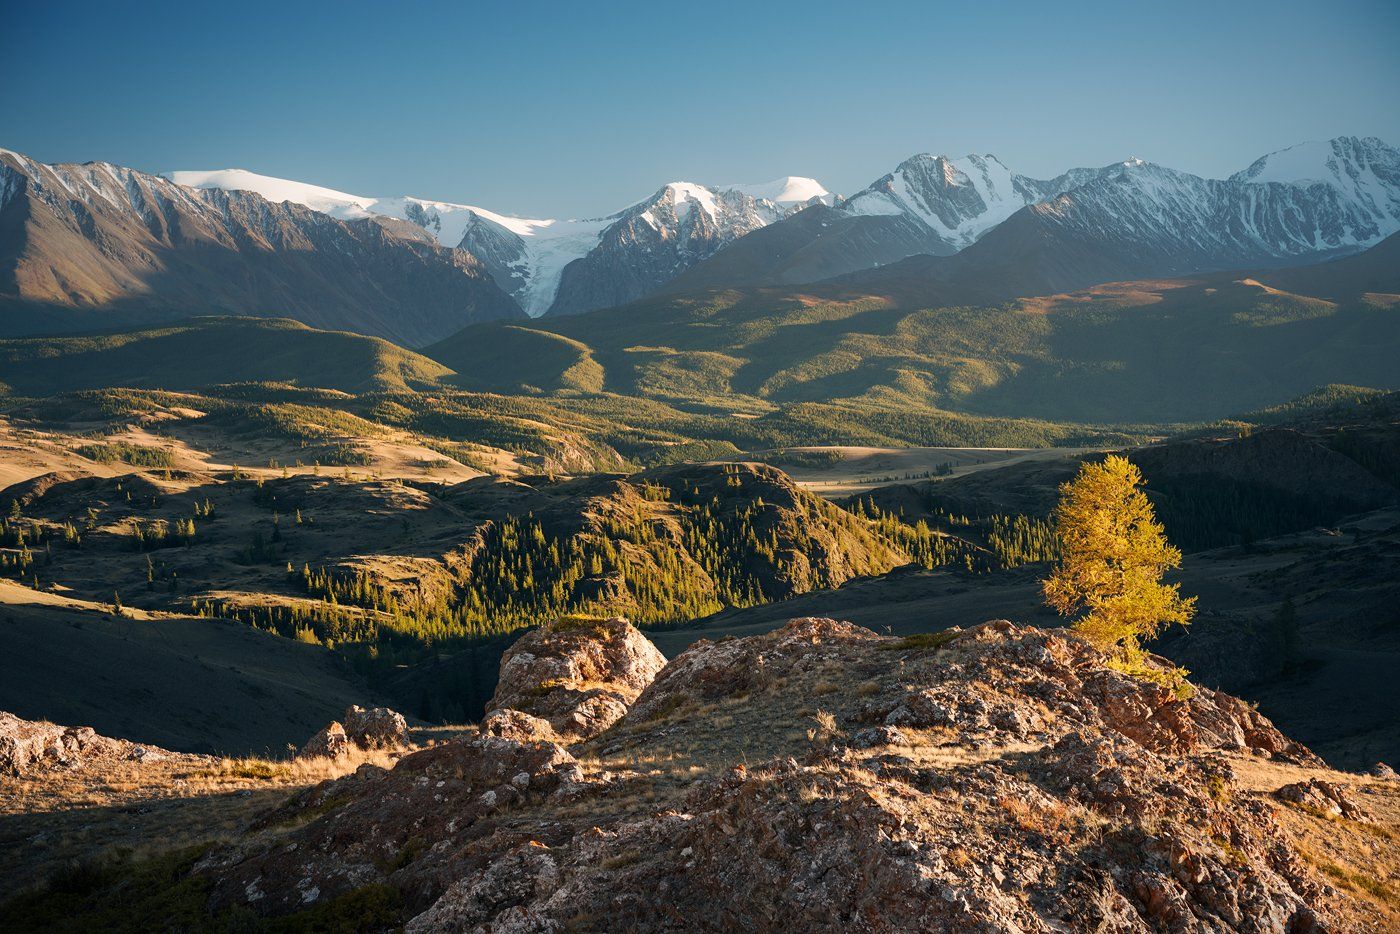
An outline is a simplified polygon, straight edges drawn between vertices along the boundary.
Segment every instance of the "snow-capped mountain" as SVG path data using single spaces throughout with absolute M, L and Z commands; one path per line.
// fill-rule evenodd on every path
M 445 246 L 464 248 L 482 261 L 499 284 L 531 315 L 575 312 L 625 302 L 649 293 L 731 241 L 806 206 L 836 200 L 816 179 L 789 176 L 762 184 L 712 188 L 686 182 L 669 183 L 650 198 L 603 218 L 577 220 L 537 219 L 506 215 L 474 206 L 407 197 L 381 198 L 358 196 L 318 186 L 233 169 L 210 171 L 175 171 L 165 177 L 189 187 L 255 191 L 270 200 L 294 202 L 345 220 L 377 215 L 409 220 L 433 234 Z M 576 260 L 583 265 L 570 271 Z
M 164 178 L 105 164 L 46 166 L 14 153 L 0 153 L 0 208 L 8 225 L 0 251 L 0 303 L 167 316 L 194 310 L 289 314 L 314 325 L 351 328 L 417 345 L 450 332 L 450 326 L 507 314 L 567 314 L 626 303 L 648 295 L 712 288 L 803 285 L 835 277 L 866 277 L 876 290 L 880 267 L 901 266 L 884 279 L 906 283 L 922 278 L 959 284 L 958 294 L 975 301 L 994 293 L 1037 294 L 1105 281 L 1301 263 L 1363 249 L 1400 230 L 1400 153 L 1379 139 L 1344 137 L 1273 152 L 1226 179 L 1209 179 L 1135 159 L 1040 180 L 1016 173 L 993 155 L 915 155 L 843 202 L 810 178 L 784 177 L 765 184 L 712 187 L 677 181 L 613 215 L 581 220 L 521 218 L 467 205 L 412 197 L 374 198 L 237 170 L 171 173 Z
M 1092 180 L 1016 212 L 965 249 L 951 256 L 917 255 L 884 267 L 862 270 L 836 280 L 843 291 L 887 295 L 902 292 L 905 301 L 929 304 L 995 304 L 1013 298 L 1073 291 L 1109 281 L 1164 278 L 1240 270 L 1306 265 L 1368 249 L 1400 233 L 1400 152 L 1377 139 L 1341 138 L 1320 144 L 1305 144 L 1272 154 L 1227 179 L 1208 179 L 1134 159 L 1099 171 Z
M 993 155 L 971 155 L 955 160 L 921 153 L 901 163 L 894 171 L 848 199 L 841 211 L 849 216 L 885 217 L 896 216 L 908 219 L 925 228 L 948 248 L 928 252 L 953 252 L 975 241 L 982 233 L 1004 220 L 1020 208 L 1041 198 L 1040 191 L 1031 189 Z
M 1290 264 L 1369 246 L 1400 229 L 1400 153 L 1380 140 L 1345 137 L 1321 143 L 1306 143 L 1266 156 L 1228 179 L 1206 179 L 1134 158 L 1099 168 L 1077 168 L 1045 181 L 1013 173 L 994 156 L 915 156 L 840 205 L 798 214 L 743 239 L 677 278 L 666 290 L 808 283 L 890 264 L 915 255 L 949 256 L 971 246 L 1009 222 L 1021 231 L 1037 225 L 1055 240 L 1076 242 L 1074 263 L 1047 259 L 1047 269 L 1078 270 L 1074 276 L 1049 277 L 1063 287 L 1095 268 L 1105 275 L 1172 275 L 1245 266 Z M 1014 241 L 1021 247 L 1033 241 L 1008 235 L 978 253 L 988 261 Z
M 1207 179 L 1138 160 L 1030 208 L 1028 213 L 1045 229 L 1131 261 L 1134 275 L 1173 275 L 1258 265 L 1286 265 L 1372 246 L 1400 229 L 1400 152 L 1378 139 L 1343 137 L 1323 143 L 1307 143 L 1267 155 L 1226 180 Z
M 818 210 L 801 212 L 726 249 L 677 278 L 665 291 L 749 285 L 790 285 L 807 283 L 896 262 L 914 254 L 946 256 L 960 251 L 1023 208 L 1114 170 L 1116 165 L 1100 169 L 1073 169 L 1052 180 L 1037 180 L 1014 173 L 993 155 L 970 155 L 955 159 L 940 155 L 917 154 L 843 202 L 827 202 Z
M 1 317 L 6 333 L 34 333 L 157 321 L 197 314 L 287 315 L 314 326 L 358 331 L 412 345 L 429 343 L 478 320 L 522 316 L 518 305 L 497 286 L 480 262 L 464 251 L 442 247 L 418 226 L 382 216 L 343 220 L 295 203 L 270 200 L 248 190 L 192 189 L 158 176 L 106 163 L 47 165 L 6 149 L 0 154 L 0 307 L 26 311 Z
M 684 182 L 669 183 L 649 198 L 613 216 L 599 234 L 597 243 L 588 253 L 561 269 L 558 292 L 549 310 L 550 314 L 569 314 L 622 304 L 648 295 L 735 240 L 775 222 L 810 203 L 822 204 L 829 194 L 810 190 L 817 184 L 806 178 L 798 188 L 811 193 L 806 201 L 780 202 L 754 196 L 738 189 L 715 189 Z M 746 188 L 774 192 L 781 196 L 792 193 L 792 179 Z

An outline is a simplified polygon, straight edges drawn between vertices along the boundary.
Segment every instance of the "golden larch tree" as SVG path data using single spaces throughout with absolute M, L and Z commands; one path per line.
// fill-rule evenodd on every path
M 1074 479 L 1061 485 L 1055 516 L 1062 557 L 1052 576 L 1042 583 L 1046 602 L 1065 617 L 1078 616 L 1074 627 L 1097 647 L 1112 654 L 1118 669 L 1180 688 L 1186 671 L 1164 672 L 1147 665 L 1141 643 L 1172 623 L 1189 624 L 1196 598 L 1182 598 L 1177 584 L 1163 584 L 1163 573 L 1180 566 L 1181 551 L 1169 543 L 1141 486 L 1144 480 L 1138 468 L 1124 457 L 1110 456 L 1100 463 L 1084 463 Z

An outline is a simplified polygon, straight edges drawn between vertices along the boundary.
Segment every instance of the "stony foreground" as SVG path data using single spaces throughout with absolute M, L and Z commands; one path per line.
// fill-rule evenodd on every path
M 1071 634 L 993 622 L 966 630 L 896 640 L 828 619 L 800 619 L 763 636 L 698 644 L 665 665 L 640 633 L 622 621 L 577 623 L 528 634 L 506 655 L 500 687 L 480 732 L 409 753 L 390 769 L 371 764 L 307 790 L 264 815 L 240 840 L 208 849 L 191 875 L 210 918 L 269 919 L 362 904 L 371 893 L 382 928 L 404 923 L 408 931 L 741 930 L 943 931 L 1266 931 L 1383 930 L 1396 924 L 1392 892 L 1400 791 L 1393 779 L 1336 775 L 1247 704 L 1200 687 L 1186 699 L 1111 670 L 1104 657 Z M 1391 869 L 1368 889 L 1330 862 L 1345 853 Z
M 1231 762 L 1242 756 L 1307 767 L 1322 764 L 1242 701 L 1201 688 L 1186 700 L 1108 669 L 1104 658 L 1075 637 L 997 622 L 949 635 L 895 641 L 831 619 L 803 619 L 765 636 L 696 646 L 666 665 L 611 728 L 573 747 L 530 735 L 531 723 L 558 735 L 580 732 L 563 709 L 569 696 L 595 711 L 600 682 L 583 691 L 570 674 L 605 678 L 608 666 L 598 662 L 612 646 L 629 676 L 639 668 L 635 630 L 614 624 L 525 637 L 503 666 L 553 671 L 531 694 L 507 678 L 501 689 L 549 716 L 492 714 L 499 733 L 442 744 L 407 757 L 390 772 L 369 768 L 306 793 L 266 820 L 266 826 L 302 824 L 274 841 L 217 849 L 199 867 L 213 880 L 212 906 L 281 914 L 371 885 L 388 884 L 401 895 L 409 930 L 731 929 L 1052 931 L 1057 930 L 1320 931 L 1343 898 L 1289 846 L 1266 803 L 1240 792 Z

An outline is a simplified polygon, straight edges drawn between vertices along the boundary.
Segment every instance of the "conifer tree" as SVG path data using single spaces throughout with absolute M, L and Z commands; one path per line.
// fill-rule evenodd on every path
M 1075 628 L 1097 647 L 1114 655 L 1115 668 L 1183 690 L 1185 670 L 1162 672 L 1147 666 L 1141 641 L 1151 639 L 1172 623 L 1189 624 L 1196 598 L 1181 598 L 1178 584 L 1163 584 L 1163 573 L 1180 566 L 1181 552 L 1169 543 L 1147 497 L 1140 488 L 1144 480 L 1138 468 L 1122 456 L 1109 456 L 1101 463 L 1084 463 L 1075 479 L 1062 485 L 1055 515 L 1061 552 L 1059 564 L 1043 586 L 1046 602 L 1065 617 L 1077 616 Z

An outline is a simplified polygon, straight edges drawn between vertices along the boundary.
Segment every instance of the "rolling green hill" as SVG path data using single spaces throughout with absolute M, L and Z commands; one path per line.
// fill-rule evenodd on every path
M 223 383 L 273 381 L 351 392 L 399 390 L 430 385 L 451 374 L 445 366 L 381 339 L 346 332 L 317 330 L 292 320 L 234 317 L 204 317 L 156 328 L 65 337 L 0 340 L 0 381 L 17 395 L 47 395 L 63 392 L 114 387 L 192 389 Z
M 1263 408 L 1332 382 L 1400 389 L 1400 237 L 1393 237 L 1366 253 L 1312 267 L 1109 284 L 1067 294 L 1005 300 L 994 304 L 948 304 L 949 286 L 912 261 L 802 290 L 732 290 L 663 297 L 581 316 L 508 325 L 478 324 L 424 352 L 457 372 L 452 379 L 464 388 L 509 393 L 563 385 L 585 365 L 589 383 L 610 392 L 688 405 L 698 401 L 761 410 L 776 406 L 839 405 L 854 413 L 950 412 L 1062 422 L 1155 424 L 1213 419 L 1246 409 Z M 569 352 L 541 352 L 563 341 Z

